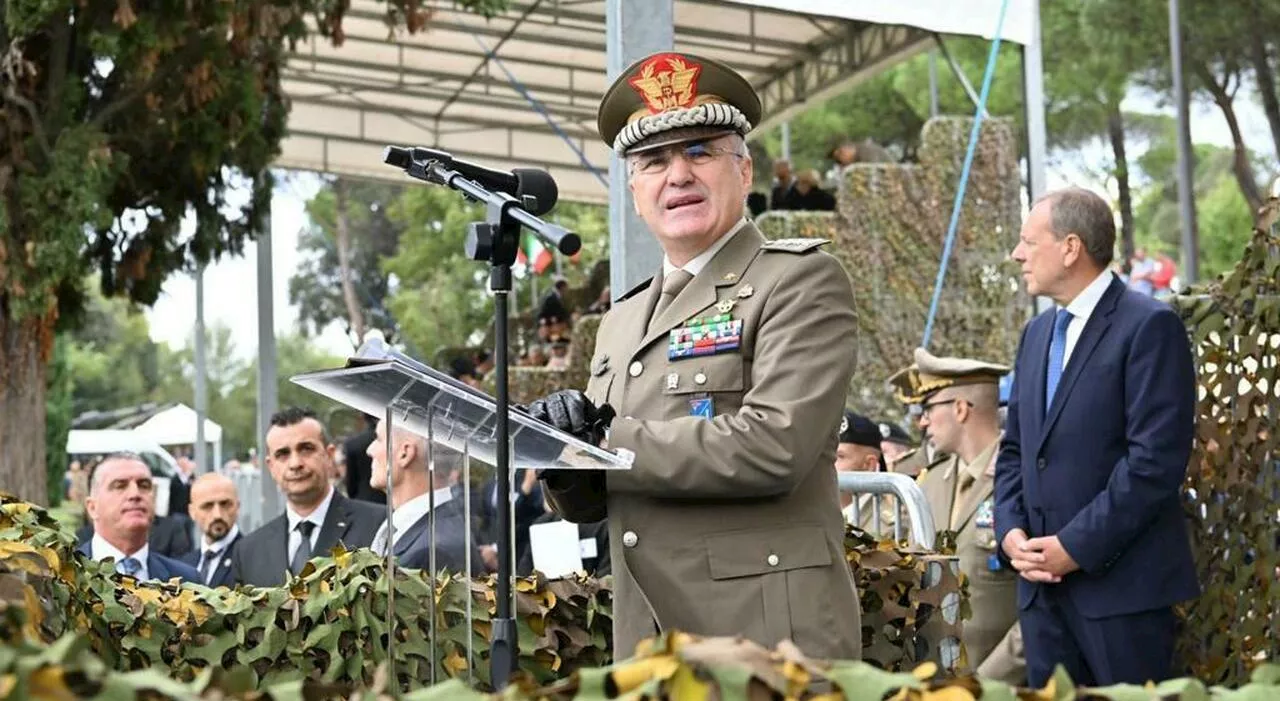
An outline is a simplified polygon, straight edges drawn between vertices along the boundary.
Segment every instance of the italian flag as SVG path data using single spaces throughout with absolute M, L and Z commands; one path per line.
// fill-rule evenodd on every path
M 517 262 L 531 268 L 535 274 L 541 274 L 554 263 L 554 256 L 551 250 L 547 249 L 535 235 L 527 231 L 522 234 L 521 248 L 518 253 Z

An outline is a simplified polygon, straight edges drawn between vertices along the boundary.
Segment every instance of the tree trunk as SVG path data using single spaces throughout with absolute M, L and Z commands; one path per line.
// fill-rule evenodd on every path
M 45 330 L 45 324 L 39 319 L 16 321 L 10 318 L 6 304 L 0 304 L 0 466 L 0 490 L 11 493 L 27 501 L 41 505 L 48 505 L 48 485 L 45 446 L 46 344 L 51 342 L 51 332 Z
M 1274 73 L 1270 62 L 1266 39 L 1263 35 L 1263 30 L 1261 24 L 1254 24 L 1250 36 L 1250 59 L 1254 72 L 1256 84 L 1259 91 L 1264 112 L 1268 121 L 1276 154 L 1280 157 L 1280 100 L 1277 95 Z
M 1111 105 L 1108 116 L 1108 132 L 1113 152 L 1121 218 L 1121 232 L 1123 259 L 1123 269 L 1126 274 L 1130 272 L 1131 264 L 1135 250 L 1132 194 L 1126 156 L 1124 119 L 1118 101 Z
M 354 288 L 351 260 L 349 221 L 347 211 L 347 191 L 345 181 L 340 178 L 333 183 L 336 205 L 336 240 L 343 296 L 351 329 L 355 336 L 355 343 L 357 347 L 362 344 L 366 333 L 365 319 Z
M 1234 153 L 1233 170 L 1240 189 L 1248 204 L 1251 215 L 1256 223 L 1259 209 L 1262 204 L 1262 196 L 1249 160 L 1248 151 L 1244 141 L 1233 103 L 1233 98 L 1227 91 L 1226 84 L 1219 84 L 1210 71 L 1203 63 L 1195 66 L 1195 72 L 1212 96 L 1216 105 L 1220 108 L 1227 122 L 1231 135 Z

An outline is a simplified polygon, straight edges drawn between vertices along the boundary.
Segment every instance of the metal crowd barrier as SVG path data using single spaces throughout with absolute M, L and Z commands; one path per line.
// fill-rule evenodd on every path
M 881 509 L 882 499 L 887 496 L 893 500 L 896 516 L 892 524 L 894 541 L 903 541 L 902 516 L 904 512 L 910 525 L 911 542 L 924 549 L 931 551 L 935 548 L 935 529 L 930 509 L 923 491 L 912 478 L 904 474 L 881 472 L 838 472 L 838 483 L 840 490 L 854 495 L 853 508 L 853 522 L 856 526 L 862 521 L 857 497 L 864 494 L 872 494 L 872 533 L 877 536 L 882 536 Z
M 240 509 L 238 521 L 241 534 L 248 534 L 265 524 L 268 515 L 264 513 L 261 482 L 263 475 L 261 470 L 224 472 L 234 483 L 240 503 Z

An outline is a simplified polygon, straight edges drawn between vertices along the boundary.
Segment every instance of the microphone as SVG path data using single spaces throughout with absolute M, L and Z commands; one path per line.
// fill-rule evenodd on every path
M 407 148 L 388 145 L 384 151 L 384 163 L 406 169 L 416 162 L 434 161 L 445 168 L 456 171 L 464 177 L 477 182 L 487 189 L 504 192 L 514 197 L 523 204 L 527 197 L 534 197 L 534 204 L 527 210 L 537 217 L 550 212 L 558 200 L 558 188 L 552 176 L 544 170 L 533 168 L 516 168 L 509 172 L 490 168 L 453 157 L 449 152 L 419 147 Z

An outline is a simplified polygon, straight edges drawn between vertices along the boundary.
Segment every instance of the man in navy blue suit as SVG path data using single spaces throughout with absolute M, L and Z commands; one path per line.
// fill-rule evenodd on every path
M 1175 312 L 1163 303 L 1130 291 L 1109 269 L 1115 243 L 1114 215 L 1102 197 L 1073 187 L 1046 195 L 1032 207 L 1011 257 L 1020 264 L 1029 294 L 1048 296 L 1057 304 L 1026 325 L 1019 347 L 1005 433 L 996 470 L 996 529 L 1006 563 L 1020 573 L 1018 596 L 1030 686 L 1042 686 L 1060 663 L 1078 684 L 1142 683 L 1171 677 L 1175 628 L 1174 604 L 1198 596 L 1199 589 L 1179 495 L 1193 443 L 1195 376 L 1187 332 Z
M 87 514 L 93 524 L 93 537 L 79 548 L 80 552 L 97 561 L 113 558 L 117 572 L 142 580 L 166 581 L 175 577 L 185 581 L 199 581 L 199 574 L 191 567 L 179 561 L 150 551 L 148 540 L 154 512 L 154 485 L 149 467 L 137 455 L 117 454 L 108 457 L 96 466 L 90 477 L 90 491 L 85 503 Z

